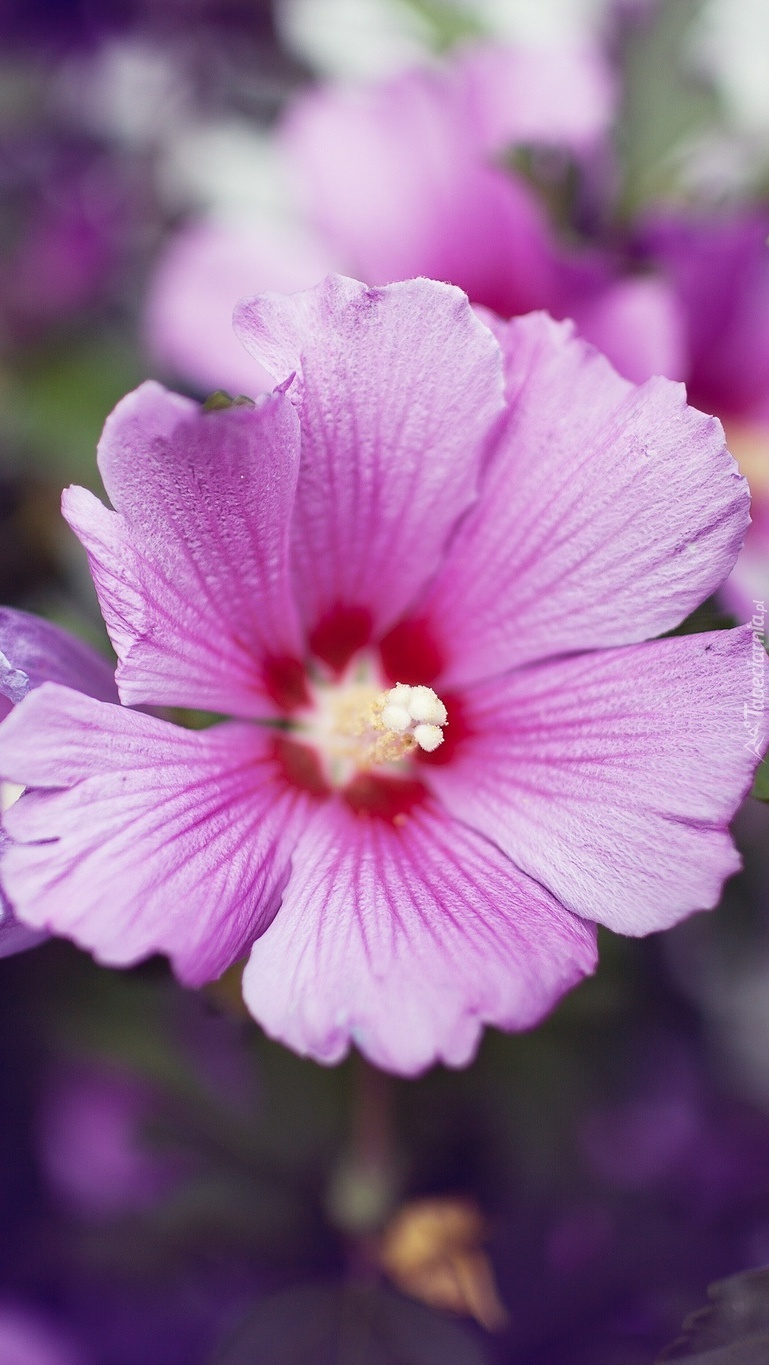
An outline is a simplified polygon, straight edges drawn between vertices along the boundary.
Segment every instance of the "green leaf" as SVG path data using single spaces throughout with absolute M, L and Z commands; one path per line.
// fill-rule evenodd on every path
M 487 1365 L 486 1358 L 472 1337 L 452 1320 L 379 1286 L 339 1285 L 305 1285 L 265 1299 L 213 1357 L 213 1365 L 327 1365 Z
M 231 396 L 226 390 L 217 390 L 210 394 L 201 406 L 204 413 L 226 410 L 235 407 L 255 407 L 255 401 L 245 395 Z
M 227 719 L 226 715 L 203 710 L 180 707 L 168 707 L 168 717 L 173 723 L 185 728 L 193 730 L 202 730 L 221 723 Z
M 580 192 L 580 170 L 577 160 L 563 150 L 530 144 L 516 144 L 503 159 L 510 169 L 529 183 L 539 197 L 555 228 L 560 232 L 567 233 L 571 231 Z
M 692 613 L 677 626 L 664 634 L 659 638 L 667 638 L 733 628 L 737 623 L 736 618 L 731 614 L 724 612 L 717 597 L 713 596 L 694 609 Z
M 233 398 L 226 390 L 216 390 L 208 395 L 202 406 L 203 412 L 211 412 L 229 409 L 233 404 Z
M 717 90 L 693 69 L 687 50 L 694 24 L 705 0 L 661 0 L 654 8 L 646 7 L 640 18 L 629 22 L 621 53 L 622 95 L 617 141 L 622 173 L 620 197 L 621 214 L 631 216 L 653 201 L 670 195 L 678 188 L 684 156 L 694 140 L 716 125 L 722 112 Z
M 708 1289 L 710 1305 L 692 1314 L 684 1323 L 681 1336 L 664 1351 L 656 1364 L 669 1361 L 688 1361 L 692 1365 L 758 1365 L 769 1360 L 769 1267 L 738 1274 L 712 1285 Z
M 26 355 L 6 378 L 0 434 L 4 440 L 28 450 L 30 459 L 58 485 L 76 482 L 98 487 L 95 448 L 106 418 L 117 402 L 143 378 L 140 359 L 122 334 L 107 331 L 87 336 L 78 336 Z
M 464 4 L 456 4 L 449 0 L 402 0 L 403 5 L 424 22 L 430 35 L 430 40 L 435 51 L 444 52 L 461 42 L 470 39 L 480 39 L 489 36 L 488 30 L 473 12 L 472 3 Z
M 756 772 L 752 792 L 752 796 L 757 799 L 765 802 L 769 802 L 769 754 L 761 762 Z

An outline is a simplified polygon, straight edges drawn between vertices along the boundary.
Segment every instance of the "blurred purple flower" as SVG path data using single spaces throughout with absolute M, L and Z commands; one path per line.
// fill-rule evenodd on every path
M 49 327 L 79 315 L 105 299 L 128 260 L 142 202 L 135 169 L 130 173 L 94 139 L 69 137 L 50 127 L 5 139 L 0 154 L 3 199 L 6 222 L 0 266 L 0 317 L 6 338 L 14 344 L 34 340 Z
M 640 237 L 644 248 L 665 271 L 677 295 L 686 332 L 688 359 L 687 387 L 691 403 L 717 415 L 725 424 L 728 443 L 748 478 L 753 496 L 752 524 L 737 565 L 723 591 L 724 602 L 743 620 L 752 619 L 755 601 L 769 603 L 769 246 L 769 207 L 763 205 L 692 215 L 661 213 L 647 223 Z
M 56 56 L 78 49 L 93 49 L 114 35 L 128 31 L 160 37 L 188 36 L 191 28 L 211 34 L 232 32 L 247 37 L 252 35 L 255 27 L 267 29 L 269 22 L 269 0 L 111 0 L 108 5 L 99 0 L 0 0 L 0 37 L 9 44 L 37 57 Z
M 641 237 L 645 249 L 665 270 L 681 306 L 688 355 L 687 386 L 691 402 L 706 411 L 716 413 L 725 421 L 769 423 L 769 208 L 744 208 L 692 215 L 667 213 L 657 215 L 645 225 Z
M 4 717 L 32 690 L 49 680 L 76 689 L 103 701 L 117 700 L 117 693 L 109 666 L 95 651 L 52 624 L 23 612 L 0 607 L 0 718 Z M 0 890 L 0 958 L 33 946 L 48 936 L 44 925 L 31 929 L 17 920 L 7 900 Z M 0 808 L 6 809 L 19 794 L 4 783 L 0 785 Z M 0 829 L 0 854 L 8 847 L 9 841 L 4 831 Z
M 68 1332 L 57 1326 L 44 1314 L 39 1311 L 13 1302 L 3 1301 L 0 1305 L 0 1360 L 3 1365 L 85 1365 L 91 1358 L 73 1341 Z
M 89 46 L 111 33 L 122 28 L 135 8 L 135 0 L 119 0 L 106 6 L 95 0 L 0 0 L 0 34 L 8 44 L 21 47 L 39 55 L 51 50 L 60 51 L 83 45 Z
M 558 318 L 573 317 L 584 335 L 598 345 L 627 377 L 640 382 L 656 372 L 679 378 L 683 367 L 678 320 L 670 290 L 650 274 L 626 275 L 608 251 L 568 246 L 557 239 L 539 194 L 513 166 L 511 148 L 526 144 L 554 154 L 563 171 L 569 159 L 608 155 L 605 139 L 613 107 L 613 80 L 599 56 L 590 50 L 467 48 L 445 66 L 414 70 L 382 85 L 350 89 L 325 86 L 300 97 L 288 111 L 277 138 L 301 199 L 302 223 L 271 223 L 267 214 L 252 223 L 193 222 L 172 238 L 158 264 L 148 301 L 147 328 L 150 347 L 163 365 L 206 388 L 222 386 L 249 393 L 270 386 L 266 375 L 250 370 L 231 332 L 230 313 L 236 299 L 262 289 L 297 290 L 313 284 L 329 270 L 343 270 L 376 285 L 419 275 L 445 280 L 461 286 L 473 301 L 506 318 L 542 307 Z
M 178 1155 L 152 1150 L 145 1136 L 146 1127 L 158 1110 L 157 1100 L 149 1084 L 125 1072 L 83 1065 L 60 1068 L 47 1089 L 44 1108 L 38 1124 L 38 1147 L 42 1164 L 52 1188 L 76 1210 L 87 1217 L 103 1218 L 152 1206 L 177 1183 L 185 1169 Z
M 211 412 L 148 383 L 122 402 L 107 423 L 98 458 L 114 512 L 81 488 L 65 494 L 65 514 L 85 545 L 118 662 L 122 702 L 210 708 L 240 718 L 199 733 L 49 685 L 27 698 L 0 730 L 2 774 L 35 788 L 9 812 L 4 882 L 29 926 L 52 925 L 116 966 L 163 950 L 185 983 L 209 981 L 251 950 L 243 981 L 246 1004 L 270 1034 L 327 1063 L 339 1060 L 353 1041 L 380 1066 L 413 1074 L 438 1059 L 461 1066 L 473 1055 L 483 1022 L 515 1030 L 532 1025 L 595 963 L 594 921 L 634 935 L 665 927 L 717 899 L 722 881 L 739 864 L 726 826 L 756 766 L 743 744 L 742 703 L 752 635 L 745 630 L 640 643 L 675 627 L 729 572 L 747 523 L 747 492 L 714 421 L 686 407 L 682 388 L 658 379 L 636 389 L 568 327 L 539 314 L 497 326 L 498 343 L 456 288 L 423 280 L 374 289 L 335 276 L 302 296 L 254 298 L 236 312 L 240 337 L 280 385 L 260 403 Z
M 692 1037 L 657 978 L 653 991 L 636 1000 L 632 1013 L 616 1016 L 612 1039 L 600 1060 L 590 1057 L 590 1093 L 551 1117 L 565 1146 L 560 1159 L 547 1162 L 544 1200 L 535 1180 L 533 1194 L 514 1185 L 502 1237 L 501 1288 L 512 1314 L 510 1358 L 590 1364 L 620 1360 L 652 1362 L 663 1341 L 675 1332 L 677 1304 L 695 1301 L 701 1284 L 765 1254 L 769 1181 L 769 1122 L 766 1115 L 736 1097 L 724 1075 L 719 1085 L 696 1030 Z M 530 1138 L 523 1149 L 531 1159 Z M 574 1059 L 584 1052 L 577 1043 Z
M 594 1174 L 608 1187 L 651 1195 L 654 1190 L 671 1195 L 693 1213 L 715 1221 L 725 1211 L 769 1186 L 769 1145 L 766 1119 L 733 1096 L 717 1094 L 696 1053 L 678 1036 L 661 1037 L 646 1043 L 646 1064 L 633 1079 L 631 1095 L 590 1112 L 582 1124 L 581 1147 Z

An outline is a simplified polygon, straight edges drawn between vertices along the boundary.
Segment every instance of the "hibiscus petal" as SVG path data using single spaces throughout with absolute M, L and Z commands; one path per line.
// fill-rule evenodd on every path
M 289 298 L 268 296 L 244 302 L 236 311 L 236 329 L 247 347 L 280 381 L 298 372 L 290 393 L 295 394 L 302 423 L 302 464 L 294 516 L 293 559 L 299 599 L 310 630 L 339 607 L 367 609 L 375 633 L 382 632 L 397 619 L 434 570 L 452 526 L 474 497 L 479 472 L 503 403 L 500 352 L 493 337 L 474 315 L 464 295 L 449 286 L 420 279 L 373 290 L 343 277 L 330 277 L 316 289 Z
M 345 1055 L 352 1041 L 378 1066 L 411 1075 L 440 1060 L 459 1067 L 471 1059 L 485 1022 L 516 1030 L 533 1026 L 596 962 L 593 928 L 568 914 L 547 892 L 520 872 L 488 842 L 456 822 L 432 803 L 415 808 L 401 825 L 357 815 L 340 801 L 323 805 L 295 851 L 292 874 L 279 914 L 252 951 L 244 976 L 244 997 L 251 1012 L 268 1032 L 299 1052 L 331 1064 Z
M 64 514 L 87 550 L 102 609 L 119 661 L 117 679 L 122 701 L 188 706 L 246 716 L 270 710 L 265 674 L 270 658 L 300 656 L 303 648 L 288 578 L 289 525 L 298 468 L 299 442 L 296 413 L 282 394 L 266 398 L 257 406 L 205 413 L 195 403 L 147 382 L 121 402 L 107 421 L 99 449 L 100 470 L 116 512 L 109 511 L 85 489 L 72 488 L 64 495 Z
M 9 779 L 36 787 L 6 813 L 5 824 L 14 842 L 4 859 L 4 884 L 18 917 L 32 928 L 47 928 L 93 951 L 100 962 L 127 966 L 155 952 L 167 953 L 182 981 L 195 985 L 216 977 L 243 954 L 273 916 L 288 874 L 290 854 L 310 798 L 287 785 L 273 755 L 271 734 L 255 725 L 234 722 L 201 732 L 183 730 L 146 715 L 103 704 L 49 683 L 27 697 L 0 728 L 0 772 Z
M 289 293 L 312 286 L 338 263 L 320 241 L 297 226 L 263 224 L 247 227 L 212 221 L 202 221 L 187 226 L 173 236 L 159 260 L 151 281 L 147 307 L 146 326 L 149 347 L 167 369 L 195 382 L 204 390 L 223 389 L 252 396 L 273 387 L 269 376 L 244 349 L 232 330 L 232 309 L 239 299 L 264 288 Z
M 760 753 L 751 751 L 743 710 L 751 695 L 751 631 L 740 629 L 671 639 L 546 663 L 468 689 L 463 717 L 464 735 L 447 765 L 430 768 L 430 785 L 454 816 L 483 831 L 529 875 L 541 881 L 570 910 L 625 934 L 638 935 L 667 927 L 693 911 L 714 906 L 724 880 L 741 864 L 726 827 L 748 787 Z
M 29 692 L 45 681 L 57 682 L 104 701 L 118 701 L 113 670 L 107 661 L 89 646 L 54 624 L 25 612 L 9 608 L 0 608 L 0 696 L 15 705 Z
M 103 701 L 118 701 L 113 669 L 95 650 L 52 623 L 19 610 L 0 607 L 0 720 L 32 690 L 49 680 L 69 686 Z M 0 957 L 8 956 L 35 946 L 47 937 L 46 932 L 32 930 L 17 920 L 4 894 L 0 888 Z M 10 840 L 0 830 L 0 860 L 10 846 Z M 0 790 L 0 806 L 5 808 L 8 790 Z
M 684 387 L 656 378 L 639 388 L 620 378 L 602 356 L 574 336 L 570 327 L 538 314 L 508 323 L 507 363 L 510 416 L 477 503 L 460 528 L 421 610 L 448 663 L 441 684 L 465 684 L 555 654 L 638 641 L 670 630 L 724 580 L 734 562 L 749 521 L 748 487 L 725 448 L 721 424 L 686 406 Z
M 3 902 L 0 923 L 0 958 L 13 955 L 40 945 L 50 937 L 46 931 L 34 931 L 19 922 L 8 907 Z
M 0 958 L 12 955 L 36 946 L 48 937 L 46 931 L 36 931 L 19 922 L 1 891 L 0 892 Z M 7 836 L 0 829 L 0 857 L 3 857 L 6 851 L 11 845 Z

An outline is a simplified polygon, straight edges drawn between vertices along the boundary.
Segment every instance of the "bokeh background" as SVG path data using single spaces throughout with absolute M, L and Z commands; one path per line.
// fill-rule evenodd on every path
M 749 798 L 734 826 L 745 864 L 716 911 L 641 942 L 601 935 L 601 969 L 530 1036 L 488 1034 L 472 1067 L 405 1081 L 379 1076 L 354 1057 L 332 1070 L 298 1059 L 265 1038 L 241 1008 L 236 974 L 199 995 L 180 988 L 161 959 L 113 974 L 61 941 L 0 961 L 0 1365 L 652 1365 L 706 1295 L 707 1284 L 769 1263 L 769 806 Z M 432 0 L 131 0 L 121 3 L 0 2 L 0 600 L 59 622 L 108 652 L 83 554 L 59 516 L 60 490 L 72 481 L 98 488 L 94 449 L 105 417 L 120 396 L 149 374 L 201 398 L 211 388 L 158 341 L 151 308 L 159 273 L 190 224 L 282 224 L 288 193 L 276 169 L 274 126 L 306 89 L 329 82 L 379 82 L 480 39 L 504 44 L 596 46 L 612 75 L 615 102 L 600 157 L 581 163 L 528 144 L 506 149 L 507 165 L 545 209 L 556 244 L 600 256 L 629 277 L 655 266 L 688 307 L 686 373 L 697 401 L 722 415 L 754 488 L 759 529 L 769 500 L 769 427 L 760 407 L 769 377 L 769 10 L 762 0 Z M 737 591 L 702 609 L 696 627 L 732 624 L 742 605 Z M 686 225 L 679 252 L 649 246 L 650 224 Z M 748 586 L 769 580 L 769 539 L 755 542 Z M 727 373 L 735 353 L 754 387 L 743 403 Z M 711 329 L 694 360 L 700 316 Z M 690 1340 L 674 1357 L 698 1359 Z

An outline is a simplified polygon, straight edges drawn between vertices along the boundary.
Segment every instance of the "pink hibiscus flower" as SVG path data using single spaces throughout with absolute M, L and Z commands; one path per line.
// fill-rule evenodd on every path
M 247 1005 L 266 1030 L 299 1051 L 333 1063 L 354 1043 L 378 1065 L 411 1074 L 440 1059 L 457 1066 L 471 1058 L 485 1022 L 514 1030 L 535 1024 L 595 963 L 595 922 L 642 935 L 716 902 L 723 879 L 739 865 L 726 825 L 749 783 L 756 759 L 745 749 L 742 720 L 752 641 L 749 629 L 643 642 L 672 628 L 728 574 L 748 521 L 748 494 L 715 421 L 687 407 L 682 387 L 660 379 L 636 388 L 564 325 L 538 314 L 500 326 L 498 342 L 456 288 L 421 279 L 376 289 L 336 276 L 303 295 L 252 299 L 237 309 L 236 327 L 248 350 L 276 377 L 278 388 L 255 405 L 208 412 L 150 382 L 122 401 L 106 425 L 98 460 L 114 512 L 81 488 L 65 494 L 65 514 L 85 546 L 117 657 L 122 701 L 212 709 L 233 719 L 196 732 L 53 685 L 39 687 L 0 726 L 0 773 L 32 788 L 5 816 L 14 843 L 3 861 L 4 884 L 21 919 L 72 937 L 115 966 L 164 951 L 183 982 L 201 984 L 248 954 L 243 985 Z
M 651 273 L 630 275 L 609 251 L 568 246 L 556 237 L 540 197 L 511 163 L 510 148 L 532 144 L 564 166 L 571 157 L 586 164 L 609 158 L 607 133 L 614 102 L 613 80 L 603 60 L 594 51 L 484 47 L 465 48 L 444 65 L 418 68 L 379 85 L 352 87 L 325 85 L 299 97 L 286 111 L 275 140 L 287 177 L 296 183 L 296 219 L 275 224 L 266 212 L 233 222 L 210 219 L 190 223 L 170 240 L 158 263 L 146 306 L 149 347 L 164 367 L 208 389 L 222 385 L 252 394 L 256 381 L 230 327 L 232 301 L 258 289 L 289 291 L 310 287 L 331 269 L 353 274 L 373 285 L 424 275 L 458 284 L 473 301 L 507 318 L 542 307 L 558 318 L 574 317 L 581 332 L 606 353 L 621 372 L 637 382 L 657 373 L 681 378 L 683 361 L 679 321 L 670 289 Z

